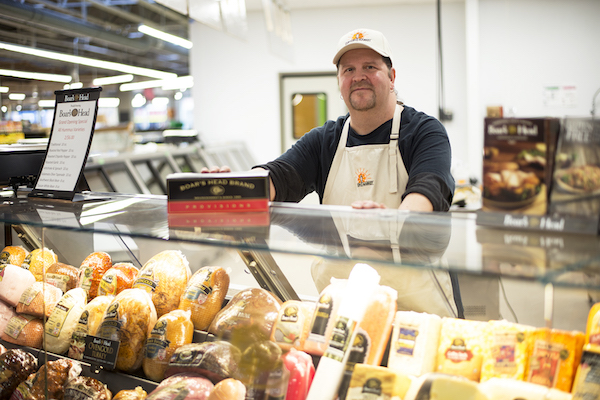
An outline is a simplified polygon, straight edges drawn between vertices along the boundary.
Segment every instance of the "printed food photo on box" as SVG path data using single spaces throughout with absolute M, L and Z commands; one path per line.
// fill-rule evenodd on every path
M 553 156 L 558 128 L 558 121 L 551 118 L 529 118 L 525 119 L 507 118 L 486 118 L 484 126 L 483 192 L 482 211 L 488 211 L 536 215 L 545 215 L 547 210 L 547 201 L 548 185 L 550 181 Z

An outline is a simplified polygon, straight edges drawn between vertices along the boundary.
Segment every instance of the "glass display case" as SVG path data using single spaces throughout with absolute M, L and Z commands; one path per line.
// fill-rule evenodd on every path
M 272 291 L 281 301 L 292 300 L 314 301 L 333 278 L 346 278 L 355 263 L 367 263 L 379 272 L 383 284 L 398 290 L 398 310 L 413 310 L 447 316 L 479 320 L 502 319 L 535 326 L 584 331 L 590 306 L 600 299 L 600 236 L 502 229 L 477 225 L 476 214 L 467 212 L 419 213 L 391 210 L 355 210 L 348 207 L 272 203 L 269 212 L 237 213 L 167 214 L 167 196 L 155 195 L 126 195 L 110 193 L 83 193 L 82 201 L 72 202 L 26 198 L 25 194 L 3 196 L 0 208 L 4 246 L 21 244 L 28 249 L 47 248 L 55 252 L 59 261 L 77 267 L 91 252 L 102 251 L 111 254 L 113 262 L 128 262 L 140 268 L 153 256 L 164 250 L 179 250 L 187 257 L 192 272 L 209 265 L 226 268 L 231 278 L 227 299 L 250 286 Z M 116 379 L 111 375 L 111 390 L 130 389 L 131 382 Z M 114 374 L 107 371 L 91 371 L 100 374 Z M 156 383 L 144 381 L 149 389 Z

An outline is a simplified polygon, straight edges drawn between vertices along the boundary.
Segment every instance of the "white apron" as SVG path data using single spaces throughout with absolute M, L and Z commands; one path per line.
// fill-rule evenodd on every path
M 406 188 L 408 177 L 398 146 L 402 107 L 396 104 L 389 144 L 346 147 L 350 117 L 345 123 L 325 187 L 323 204 L 334 205 L 349 205 L 356 200 L 370 200 L 384 204 L 391 209 L 399 207 L 402 195 Z M 453 317 L 457 315 L 450 276 L 447 272 L 410 268 L 401 268 L 394 266 L 369 262 L 381 275 L 381 284 L 391 287 L 398 291 L 398 310 L 409 310 Z M 340 237 L 346 255 L 351 258 L 360 258 L 360 254 L 353 254 L 348 242 L 348 236 L 365 241 L 365 247 L 357 250 L 364 253 L 369 259 L 368 241 L 389 240 L 395 264 L 401 264 L 402 260 L 398 240 L 406 215 L 399 214 L 398 218 L 384 220 L 377 225 L 354 218 L 348 218 L 348 213 L 331 213 Z M 312 265 L 312 275 L 319 293 L 330 283 L 331 278 L 347 279 L 355 262 L 347 259 L 319 259 Z

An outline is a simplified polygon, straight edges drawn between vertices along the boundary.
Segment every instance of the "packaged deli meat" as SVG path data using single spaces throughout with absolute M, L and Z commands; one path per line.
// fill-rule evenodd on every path
M 314 304 L 297 300 L 287 300 L 282 305 L 273 326 L 270 339 L 281 347 L 284 352 L 292 348 L 302 349 L 306 338 L 308 334 L 308 326 L 312 318 L 312 314 L 314 310 Z
M 30 253 L 29 253 L 21 265 L 21 267 L 29 270 L 34 276 L 37 281 L 43 281 L 45 273 L 50 266 L 58 261 L 57 255 L 50 249 L 44 247 L 42 248 L 35 249 Z
M 16 307 L 23 292 L 32 284 L 36 281 L 35 277 L 30 271 L 15 265 L 8 264 L 6 265 L 0 265 L 0 299 L 10 305 Z
M 37 358 L 30 353 L 20 349 L 11 349 L 0 355 L 0 383 L 0 400 L 8 400 L 14 391 L 20 383 L 26 380 L 29 375 L 37 371 L 38 367 Z
M 44 331 L 44 326 L 42 320 L 38 318 L 24 314 L 20 315 L 16 313 L 8 322 L 5 328 L 0 335 L 0 339 L 13 344 L 41 349 L 42 347 Z
M 112 267 L 112 258 L 108 253 L 100 251 L 98 252 L 94 252 L 90 254 L 84 259 L 79 268 L 79 277 L 77 286 L 85 290 L 89 300 L 91 300 L 97 296 L 100 281 L 105 272 Z
M 129 373 L 138 370 L 142 365 L 144 355 L 143 348 L 145 343 L 157 321 L 156 310 L 150 296 L 145 290 L 133 288 L 126 289 L 114 297 L 107 309 L 95 336 L 120 342 L 116 365 L 117 369 Z
M 133 389 L 123 389 L 118 392 L 113 396 L 112 400 L 145 400 L 148 394 L 141 386 L 138 386 Z
M 15 308 L 11 306 L 3 301 L 0 301 L 0 332 L 3 332 L 8 323 L 8 322 L 12 317 L 16 315 L 16 313 Z
M 36 373 L 29 375 L 29 377 L 17 387 L 11 398 L 13 400 L 46 400 L 50 399 L 63 400 L 65 388 L 68 382 L 80 375 L 82 368 L 78 361 L 62 358 L 54 361 L 49 361 L 40 367 Z
M 74 288 L 64 294 L 52 312 L 45 325 L 45 335 L 46 349 L 57 354 L 61 354 L 66 353 L 69 347 L 72 335 L 78 323 L 80 317 L 87 303 L 87 296 L 85 292 L 82 288 Z
M 206 330 L 209 326 L 215 316 L 221 309 L 229 287 L 230 279 L 229 275 L 226 270 L 221 267 L 215 266 L 206 266 L 201 268 L 192 275 L 180 300 L 179 305 L 179 309 L 191 311 L 191 318 L 196 330 Z
M 145 399 L 152 400 L 176 399 L 179 400 L 207 400 L 214 386 L 212 382 L 206 378 L 200 375 L 191 373 L 192 374 L 180 374 L 166 379 L 154 390 Z
M 16 312 L 20 314 L 27 314 L 41 318 L 50 316 L 54 308 L 61 298 L 63 294 L 62 290 L 54 286 L 44 282 L 38 282 L 36 281 L 23 292 L 16 307 Z
M 178 308 L 181 296 L 183 293 L 191 276 L 191 272 L 188 261 L 182 252 L 173 250 L 167 250 L 157 254 L 145 263 L 140 272 L 132 287 L 142 289 L 150 293 L 157 312 L 158 317 Z
M 115 264 L 105 272 L 101 279 L 98 287 L 97 296 L 108 295 L 115 296 L 123 290 L 131 288 L 139 273 L 139 269 L 131 263 L 123 263 L 125 262 Z
M 68 357 L 78 360 L 82 360 L 85 347 L 85 339 L 87 335 L 95 336 L 97 330 L 103 318 L 105 312 L 115 296 L 98 296 L 86 304 L 71 337 L 68 353 Z
M 207 400 L 244 400 L 246 395 L 246 388 L 244 384 L 240 381 L 236 379 L 232 378 L 227 378 L 217 383 L 214 387 Z
M 46 282 L 59 288 L 65 293 L 77 286 L 79 274 L 79 269 L 71 265 L 65 264 L 60 262 L 56 262 L 48 267 L 45 278 Z
M 63 400 L 111 400 L 112 395 L 105 384 L 94 378 L 86 376 L 79 376 L 66 382 L 64 392 L 64 396 Z
M 227 378 L 236 376 L 238 372 L 238 366 L 240 362 L 242 354 L 240 350 L 229 342 L 221 341 L 215 341 L 213 342 L 193 343 L 184 345 L 178 348 L 174 353 L 169 362 L 165 375 L 166 378 L 182 373 L 196 373 L 206 377 L 215 383 Z
M 18 245 L 16 246 L 6 246 L 0 253 L 0 265 L 10 264 L 20 266 L 23 262 L 29 253 L 23 246 Z
M 146 376 L 152 380 L 160 382 L 163 378 L 170 359 L 176 349 L 185 344 L 191 343 L 193 338 L 194 327 L 191 321 L 191 312 L 182 310 L 174 310 L 158 318 L 146 342 L 144 351 L 143 370 Z
M 249 288 L 241 291 L 234 295 L 225 307 L 216 315 L 208 329 L 208 332 L 213 334 L 219 338 L 229 341 L 235 345 L 243 351 L 249 345 L 256 342 L 269 339 L 273 325 L 279 312 L 282 302 L 270 292 L 264 289 L 258 288 Z
M 316 303 L 312 318 L 309 327 L 309 333 L 304 345 L 304 351 L 314 355 L 321 356 L 327 348 L 330 340 L 344 288 L 348 280 L 331 278 L 331 283 L 322 290 Z

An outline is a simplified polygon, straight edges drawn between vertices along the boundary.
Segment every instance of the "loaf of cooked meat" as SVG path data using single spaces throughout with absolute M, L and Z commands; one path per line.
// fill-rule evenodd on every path
M 87 303 L 87 296 L 85 291 L 81 288 L 74 288 L 64 294 L 52 312 L 45 325 L 45 335 L 46 349 L 57 354 L 64 354 L 69 348 L 71 338 L 78 324 L 81 315 L 84 310 Z
M 37 371 L 38 367 L 37 358 L 30 353 L 20 349 L 10 349 L 0 355 L 0 400 L 8 400 L 20 383 L 26 380 L 29 375 Z
M 36 281 L 23 292 L 16 307 L 16 312 L 22 314 L 26 314 L 41 318 L 50 316 L 54 308 L 63 295 L 62 290 L 54 286 L 44 282 L 38 282 Z
M 127 389 L 121 390 L 113 396 L 112 400 L 145 400 L 147 396 L 147 392 L 140 386 L 138 386 L 134 389 L 128 390 Z
M 227 378 L 236 376 L 238 371 L 238 365 L 241 359 L 241 351 L 229 342 L 221 341 L 210 342 L 194 343 L 183 345 L 176 350 L 170 360 L 164 377 L 168 377 L 182 373 L 196 373 L 206 377 L 215 383 Z
M 71 380 L 79 376 L 82 370 L 81 366 L 78 361 L 71 360 L 66 358 L 47 362 L 39 368 L 37 372 L 31 375 L 23 382 L 18 386 L 13 394 L 13 398 L 21 400 L 63 400 L 66 384 Z
M 106 310 L 114 298 L 114 296 L 98 296 L 85 305 L 78 322 L 71 336 L 68 352 L 68 357 L 78 360 L 82 360 L 85 347 L 85 339 L 87 335 L 95 336 L 97 330 L 102 320 Z
M 139 273 L 139 269 L 131 263 L 117 263 L 105 272 L 100 281 L 97 293 L 98 296 L 106 295 L 110 295 L 114 296 L 118 294 L 123 290 L 131 288 Z
M 210 380 L 200 375 L 192 373 L 182 374 L 169 377 L 159 384 L 156 389 L 149 394 L 146 399 L 151 400 L 178 399 L 176 400 L 206 400 L 210 394 L 214 386 Z
M 56 262 L 47 268 L 45 281 L 61 289 L 64 293 L 76 287 L 78 283 L 79 273 L 79 269 L 71 265 L 65 264 L 60 262 Z
M 30 271 L 15 265 L 10 264 L 6 265 L 0 265 L 0 299 L 13 307 L 16 307 L 23 292 L 36 281 L 35 277 Z
M 0 265 L 10 264 L 14 265 L 19 266 L 23 263 L 29 253 L 23 246 L 18 245 L 16 246 L 6 246 L 0 253 Z
M 37 281 L 43 281 L 45 274 L 47 270 L 50 266 L 58 261 L 57 255 L 50 249 L 43 247 L 45 248 L 41 248 L 35 249 L 30 253 L 27 256 L 24 261 L 21 265 L 21 267 L 29 270 L 34 276 Z
M 20 315 L 16 313 L 8 322 L 4 330 L 0 334 L 1 339 L 9 343 L 41 349 L 42 347 L 44 332 L 44 325 L 41 319 L 24 314 Z
M 112 394 L 105 384 L 94 378 L 86 376 L 79 376 L 66 382 L 64 393 L 64 400 L 111 400 Z
M 215 385 L 208 399 L 209 400 L 244 400 L 246 395 L 246 388 L 244 384 L 240 381 L 233 378 L 228 378 L 221 381 Z
M 83 288 L 86 292 L 89 300 L 91 300 L 97 296 L 100 281 L 105 272 L 109 270 L 112 266 L 112 258 L 108 253 L 99 251 L 100 252 L 94 252 L 87 256 L 79 267 L 79 277 L 77 286 Z

